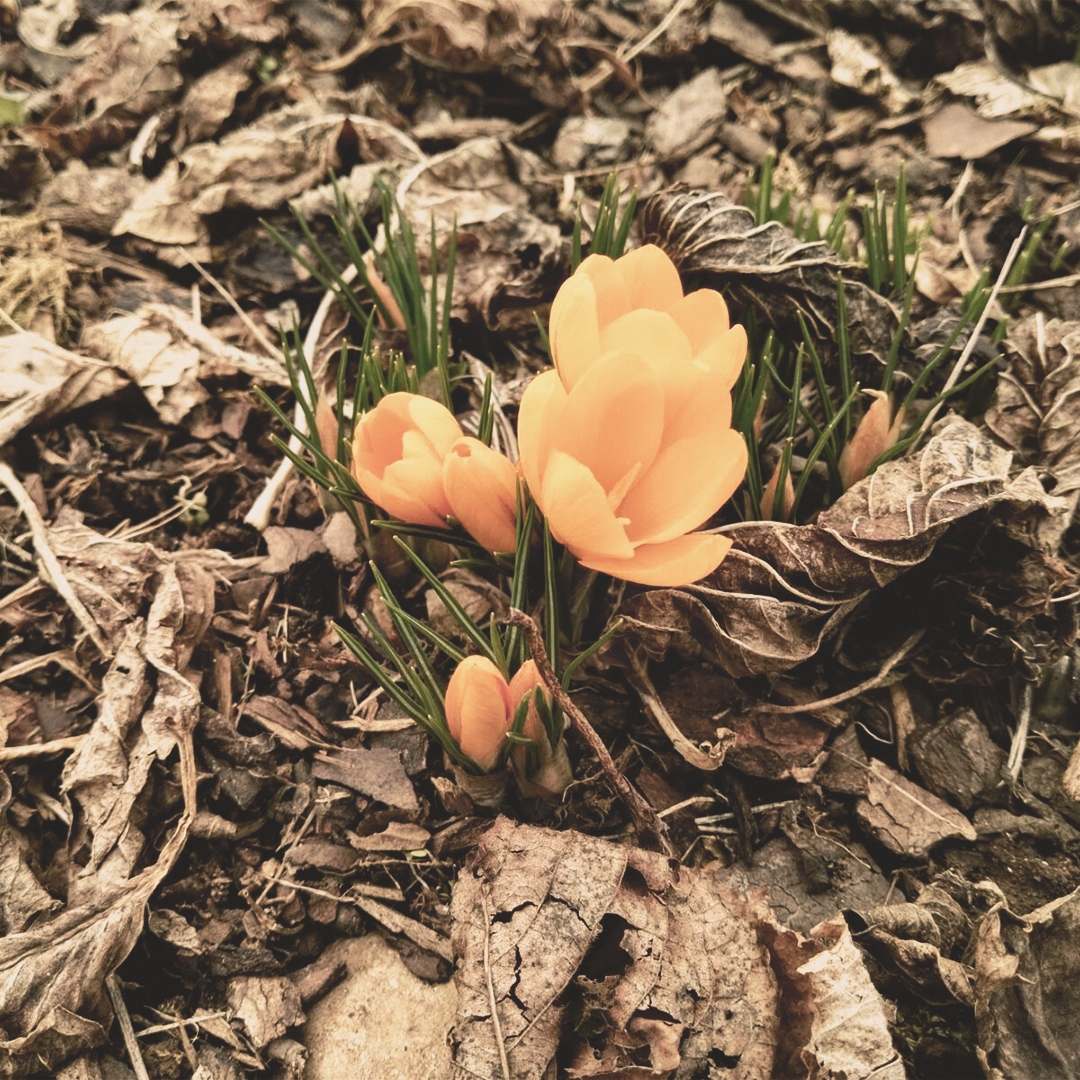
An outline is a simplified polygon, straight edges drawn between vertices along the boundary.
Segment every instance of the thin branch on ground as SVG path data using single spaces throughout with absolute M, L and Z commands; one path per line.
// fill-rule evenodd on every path
M 88 610 L 75 593 L 50 545 L 47 527 L 32 498 L 7 464 L 0 461 L 0 484 L 9 490 L 30 527 L 40 574 L 60 594 L 90 639 L 103 657 L 110 658 L 112 654 Z
M 508 625 L 519 627 L 525 634 L 528 641 L 531 655 L 550 694 L 576 726 L 597 757 L 604 771 L 622 798 L 630 813 L 637 832 L 654 840 L 666 855 L 674 855 L 666 827 L 652 807 L 619 770 L 606 747 L 586 717 L 563 688 L 549 661 L 540 629 L 535 620 L 519 609 L 511 609 L 506 621 Z

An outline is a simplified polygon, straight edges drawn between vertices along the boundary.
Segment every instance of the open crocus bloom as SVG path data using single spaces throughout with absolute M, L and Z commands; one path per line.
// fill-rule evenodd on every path
M 866 390 L 874 399 L 864 415 L 850 441 L 841 454 L 839 465 L 842 482 L 845 490 L 865 477 L 874 461 L 883 453 L 895 445 L 899 438 L 905 410 L 901 407 L 893 418 L 893 402 L 890 394 L 875 390 Z
M 704 289 L 684 296 L 675 266 L 657 246 L 646 246 L 616 261 L 591 255 L 561 288 L 552 308 L 550 338 L 556 369 L 538 376 L 525 391 L 520 407 L 518 433 L 521 470 L 553 533 L 586 567 L 645 585 L 674 587 L 696 581 L 714 570 L 731 546 L 727 539 L 689 532 L 703 523 L 732 495 L 744 476 L 748 455 L 742 435 L 731 429 L 731 388 L 745 360 L 746 336 L 742 327 L 730 328 L 726 304 L 716 291 Z
M 356 427 L 353 443 L 353 474 L 360 487 L 373 502 L 391 515 L 409 523 L 446 528 L 446 518 L 452 511 L 444 489 L 442 476 L 444 459 L 456 441 L 463 438 L 463 432 L 453 415 L 440 403 L 416 394 L 397 392 L 383 397 L 373 409 L 363 415 Z

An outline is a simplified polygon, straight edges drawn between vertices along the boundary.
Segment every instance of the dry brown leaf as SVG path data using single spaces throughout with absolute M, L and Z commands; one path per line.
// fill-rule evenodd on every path
M 0 878 L 5 884 L 0 896 L 0 936 L 22 932 L 44 913 L 51 913 L 61 906 L 61 902 L 51 896 L 38 880 L 26 860 L 26 845 L 16 830 L 9 825 L 6 813 L 12 799 L 11 784 L 6 772 L 0 772 Z
M 352 749 L 341 748 L 316 753 L 312 767 L 312 774 L 315 778 L 336 783 L 387 804 L 411 812 L 419 810 L 416 794 L 403 765 L 400 751 L 388 748 Z
M 867 797 L 858 799 L 856 813 L 863 826 L 869 829 L 880 842 L 893 852 L 914 857 L 925 857 L 936 843 L 956 836 L 973 842 L 977 837 L 976 831 L 967 818 L 943 801 L 913 783 L 875 758 L 869 764 Z
M 1021 663 L 1034 674 L 1071 642 L 1072 615 L 1065 604 L 1049 604 L 1054 591 L 1067 579 L 1045 548 L 1067 520 L 1067 500 L 1045 494 L 1030 470 L 1010 479 L 1010 456 L 970 423 L 952 415 L 935 426 L 933 436 L 919 454 L 883 465 L 819 516 L 817 525 L 799 526 L 753 521 L 724 530 L 736 545 L 715 573 L 701 583 L 676 590 L 650 590 L 631 597 L 619 608 L 626 627 L 615 648 L 641 648 L 657 660 L 671 647 L 687 658 L 707 657 L 735 677 L 785 671 L 817 654 L 825 642 L 859 616 L 858 642 L 864 663 L 880 665 L 911 632 L 927 629 L 922 648 L 940 677 L 952 678 L 983 667 L 993 678 Z M 958 556 L 942 557 L 940 573 L 954 593 L 931 594 L 924 581 L 909 600 L 903 575 L 926 561 L 964 518 L 995 508 L 999 517 L 973 518 L 973 535 L 964 537 L 962 565 L 970 580 L 957 573 Z M 1025 606 L 1013 608 L 995 592 L 1012 575 L 1023 575 Z M 933 595 L 938 607 L 924 624 L 912 624 L 926 595 Z M 971 550 L 999 551 L 999 562 L 969 561 Z M 996 636 L 983 633 L 983 623 L 1003 627 Z M 981 623 L 972 623 L 968 604 L 978 612 Z
M 689 1079 L 718 1054 L 732 1064 L 729 1076 L 751 1078 L 770 1074 L 776 1037 L 776 984 L 748 917 L 761 902 L 724 888 L 708 875 L 681 866 L 676 872 L 666 858 L 578 834 L 521 826 L 501 818 L 483 837 L 476 857 L 455 888 L 452 906 L 459 1000 L 458 1018 L 452 1036 L 457 1066 L 477 1076 L 500 1076 L 498 1042 L 504 1043 L 514 1078 L 544 1077 L 557 1048 L 572 1061 L 571 1076 L 615 1077 L 641 1058 Z M 579 1046 L 563 1028 L 568 993 L 590 1014 L 595 1037 Z M 618 960 L 613 967 L 609 948 L 592 948 L 608 938 Z M 497 1008 L 499 1036 L 490 1009 Z
M 145 117 L 164 107 L 184 82 L 178 66 L 180 15 L 155 2 L 109 20 L 94 42 L 96 52 L 82 63 L 56 88 L 62 103 L 45 124 L 27 128 L 55 158 L 88 157 L 104 148 L 119 146 L 136 131 Z
M 759 931 L 770 950 L 781 987 L 781 1037 L 777 1055 L 776 1080 L 802 1080 L 806 1077 L 843 1077 L 847 1080 L 906 1080 L 906 1072 L 890 1036 L 885 1004 L 871 982 L 862 957 L 841 917 L 818 924 L 805 938 L 773 921 L 764 923 Z
M 797 240 L 789 230 L 776 221 L 756 225 L 752 211 L 720 194 L 673 188 L 651 197 L 645 204 L 642 221 L 646 240 L 660 244 L 684 274 L 699 273 L 731 294 L 738 303 L 756 308 L 775 327 L 782 327 L 799 339 L 798 312 L 803 313 L 820 343 L 836 341 L 836 303 L 837 273 L 845 272 L 845 293 L 852 349 L 857 354 L 875 356 L 882 364 L 899 317 L 890 302 L 853 277 L 856 265 L 843 262 L 824 242 L 806 243 Z
M 206 245 L 210 234 L 204 218 L 223 210 L 249 209 L 272 210 L 311 187 L 325 181 L 328 170 L 338 162 L 336 143 L 350 121 L 346 115 L 312 115 L 314 106 L 272 112 L 255 125 L 230 133 L 217 142 L 207 142 L 189 146 L 178 158 L 170 159 L 157 179 L 134 200 L 113 228 L 113 235 L 128 233 L 165 245 Z M 362 126 L 366 118 L 355 118 Z
M 833 917 L 844 908 L 874 907 L 884 902 L 890 891 L 890 883 L 873 864 L 867 851 L 858 842 L 835 842 L 820 834 L 796 834 L 799 844 L 790 839 L 791 830 L 785 830 L 786 835 L 777 837 L 755 851 L 752 867 L 736 864 L 725 871 L 723 880 L 728 886 L 745 890 L 763 887 L 768 888 L 768 904 L 777 920 L 786 927 L 807 935 L 817 923 Z
M 1029 122 L 1008 120 L 987 120 L 960 103 L 949 103 L 923 122 L 928 156 L 935 158 L 959 158 L 970 160 L 982 158 L 1013 141 L 1037 130 L 1038 125 Z
M 1056 482 L 1054 492 L 1059 495 L 1074 494 L 1080 489 L 1080 441 L 1075 437 L 1080 421 L 1080 323 L 1055 319 L 1044 322 L 1040 315 L 1021 321 L 1005 340 L 1010 369 L 999 377 L 995 402 L 986 414 L 986 426 L 1028 464 L 1036 464 L 1051 472 Z
M 260 1050 L 273 1039 L 283 1036 L 288 1028 L 303 1023 L 305 1018 L 302 1010 L 299 992 L 292 980 L 284 976 L 239 976 L 229 981 L 227 1000 L 234 1017 L 242 1022 L 254 1046 Z
M 133 313 L 88 326 L 83 332 L 83 345 L 92 353 L 128 374 L 141 389 L 164 423 L 177 424 L 198 405 L 208 400 L 210 396 L 198 379 L 241 371 L 268 385 L 286 385 L 288 380 L 283 364 L 275 358 L 262 357 L 221 342 L 207 329 L 179 309 L 165 304 L 146 304 Z
M 157 742 L 163 756 L 178 744 L 184 809 L 178 824 L 153 865 L 128 880 L 110 884 L 102 880 L 94 898 L 88 902 L 70 906 L 55 919 L 0 939 L 0 1072 L 17 1076 L 36 1068 L 50 1069 L 76 1052 L 105 1043 L 111 1010 L 104 991 L 103 982 L 127 956 L 143 929 L 145 903 L 175 863 L 184 846 L 195 811 L 195 765 L 191 736 L 198 710 L 176 711 L 164 719 L 165 731 L 159 732 Z M 106 747 L 110 740 L 92 733 L 111 722 L 108 707 L 104 707 L 88 737 L 92 745 Z M 118 754 L 105 751 L 106 769 L 116 764 Z M 93 762 L 83 758 L 82 777 L 93 771 Z M 137 627 L 132 628 L 131 647 L 136 650 Z M 102 819 L 104 832 L 112 827 L 107 814 Z M 79 885 L 88 886 L 91 878 L 85 876 Z
M 1080 953 L 1076 946 L 1080 929 L 1080 889 L 1019 918 L 1000 906 L 983 917 L 977 930 L 975 995 L 981 1059 L 991 1080 L 1043 1080 L 1048 1077 L 1073 1077 L 1080 1074 L 1080 1029 L 1075 1021 L 1080 1009 Z
M 718 68 L 707 68 L 688 81 L 683 83 L 664 99 L 646 124 L 646 138 L 658 155 L 666 159 L 683 159 L 710 142 L 723 122 L 726 111 L 726 95 Z
M 45 422 L 66 412 L 113 394 L 127 384 L 128 380 L 112 367 L 94 359 L 77 355 L 32 332 L 22 332 L 0 336 L 0 445 L 6 444 L 28 425 L 36 421 Z
M 941 889 L 932 885 L 925 888 L 913 903 L 901 903 L 860 912 L 848 910 L 844 914 L 856 942 L 870 953 L 887 970 L 897 973 L 912 992 L 928 1003 L 973 1005 L 972 969 L 948 957 L 957 942 L 966 943 L 970 928 L 967 918 L 957 902 Z

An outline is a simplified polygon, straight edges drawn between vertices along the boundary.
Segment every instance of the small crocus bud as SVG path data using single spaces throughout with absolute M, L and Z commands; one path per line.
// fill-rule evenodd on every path
M 773 520 L 777 489 L 781 470 L 777 468 L 773 473 L 763 492 L 759 509 L 759 516 L 761 520 Z M 794 504 L 794 487 L 789 469 L 785 477 L 780 513 L 781 519 L 785 520 L 789 517 Z
M 850 441 L 841 454 L 839 465 L 842 482 L 845 490 L 864 478 L 875 460 L 898 441 L 905 409 L 900 408 L 894 417 L 891 395 L 881 391 L 867 390 L 874 399 L 864 415 Z
M 546 728 L 539 714 L 535 698 L 541 693 L 550 710 L 551 706 L 550 695 L 533 660 L 527 660 L 510 681 L 509 690 L 513 716 L 517 713 L 523 699 L 530 698 L 522 734 L 531 740 L 535 749 L 535 767 L 530 773 L 527 768 L 529 753 L 526 747 L 519 745 L 514 747 L 512 758 L 519 787 L 525 795 L 536 797 L 558 797 L 572 781 L 572 772 L 564 739 L 559 737 L 555 746 L 551 745 Z
M 438 402 L 416 394 L 397 392 L 385 396 L 357 422 L 353 442 L 353 474 L 360 487 L 371 500 L 389 514 L 409 523 L 438 527 L 446 527 L 446 517 L 453 511 L 443 486 L 443 463 L 452 446 L 464 436 L 460 426 L 447 408 Z
M 337 461 L 338 435 L 338 420 L 334 409 L 325 394 L 320 394 L 316 403 L 315 412 L 315 418 L 316 432 L 322 452 L 332 461 Z
M 390 289 L 377 270 L 373 251 L 369 251 L 364 258 L 365 268 L 368 282 L 372 291 L 386 308 L 390 321 L 390 326 L 380 310 L 378 313 L 379 324 L 385 329 L 405 330 L 406 326 L 404 318 L 400 308 Z
M 485 657 L 474 655 L 461 660 L 450 679 L 445 696 L 445 714 L 450 733 L 464 754 L 486 773 L 495 768 L 506 744 L 506 735 L 512 725 L 513 715 L 508 684 L 494 663 Z
M 488 550 L 494 552 L 512 552 L 516 544 L 516 514 L 518 473 L 508 458 L 487 446 L 476 438 L 464 437 L 453 444 L 443 463 L 443 485 L 453 514 L 471 534 Z

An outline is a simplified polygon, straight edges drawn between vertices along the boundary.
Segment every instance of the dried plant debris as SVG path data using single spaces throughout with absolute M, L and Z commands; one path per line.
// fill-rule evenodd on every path
M 1078 987 L 1077 954 L 1076 947 L 1078 892 L 1069 893 L 1022 917 L 1013 914 L 1003 906 L 992 911 L 979 923 L 975 954 L 975 990 L 981 1061 L 992 1080 L 1075 1074 L 1080 1058 L 1075 1021 Z
M 735 677 L 786 671 L 814 656 L 845 622 L 862 627 L 859 652 L 884 662 L 913 631 L 927 634 L 919 653 L 934 656 L 927 666 L 942 679 L 1003 668 L 1029 657 L 1032 672 L 1063 651 L 1071 637 L 1072 611 L 1051 601 L 1070 578 L 1039 541 L 1041 529 L 1055 530 L 1067 510 L 1066 500 L 1046 494 L 1031 471 L 1010 477 L 1011 457 L 967 422 L 953 416 L 940 422 L 921 454 L 886 464 L 822 513 L 816 525 L 799 527 L 758 521 L 725 530 L 737 545 L 713 575 L 703 583 L 678 590 L 651 590 L 626 600 L 619 611 L 628 626 L 622 649 L 632 643 L 658 659 L 671 647 L 684 656 L 708 656 Z M 977 626 L 950 625 L 948 636 L 935 634 L 935 624 L 898 607 L 895 597 L 908 595 L 905 578 L 918 582 L 913 602 L 934 594 L 934 550 L 967 520 L 984 546 L 1004 545 L 1002 556 L 1027 585 L 1041 589 L 1041 600 L 1009 607 L 988 596 L 977 572 L 961 590 L 992 627 L 997 622 L 1024 638 L 1023 646 L 1009 645 Z M 955 563 L 950 557 L 945 574 L 954 579 Z
M 641 1068 L 672 1077 L 693 1076 L 708 1060 L 718 1075 L 796 1077 L 816 1068 L 831 1075 L 904 1077 L 889 1031 L 884 1008 L 842 919 L 823 921 L 803 936 L 779 924 L 762 901 L 767 890 L 750 888 L 738 873 L 674 870 L 659 856 L 570 835 L 499 820 L 486 835 L 454 894 L 455 948 L 461 958 L 458 971 L 459 1011 L 453 1037 L 456 1065 L 477 1075 L 543 1076 L 556 1059 L 570 1077 L 616 1077 Z M 583 859 L 592 869 L 586 878 L 577 869 Z
M 873 356 L 883 364 L 898 323 L 898 313 L 890 302 L 852 275 L 856 268 L 843 260 L 824 242 L 801 243 L 780 222 L 757 223 L 752 211 L 719 193 L 675 189 L 652 196 L 643 208 L 643 230 L 647 239 L 662 246 L 684 274 L 699 273 L 729 292 L 740 303 L 756 309 L 774 326 L 798 336 L 798 314 L 802 312 L 820 341 L 837 341 L 837 275 L 845 272 L 844 285 L 853 353 Z

